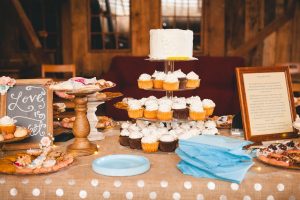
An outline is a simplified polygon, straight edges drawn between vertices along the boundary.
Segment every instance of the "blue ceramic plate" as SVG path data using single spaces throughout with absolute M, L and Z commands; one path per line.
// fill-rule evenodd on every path
M 130 155 L 122 154 L 119 154 L 115 155 L 111 155 L 102 157 L 97 159 L 93 161 L 92 165 L 92 169 L 97 173 L 108 176 L 131 176 L 141 174 L 149 170 L 150 168 L 150 163 L 148 159 L 142 156 Z

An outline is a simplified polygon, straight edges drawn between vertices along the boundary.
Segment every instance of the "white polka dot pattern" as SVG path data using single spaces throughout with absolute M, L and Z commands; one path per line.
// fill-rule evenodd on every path
M 231 188 L 233 191 L 237 191 L 239 189 L 239 185 L 237 183 L 233 183 L 231 184 Z
M 143 180 L 139 180 L 137 181 L 137 185 L 139 188 L 143 188 L 145 184 Z
M 126 192 L 126 199 L 128 200 L 132 200 L 133 198 L 133 193 L 131 192 Z
M 98 179 L 93 179 L 91 181 L 91 185 L 94 187 L 96 187 L 100 184 L 99 183 Z
M 168 182 L 164 180 L 160 182 L 161 187 L 163 188 L 167 188 L 168 186 Z
M 56 196 L 61 197 L 65 194 L 64 193 L 63 189 L 59 188 L 56 190 Z
M 73 179 L 69 179 L 71 180 L 68 180 L 68 184 L 71 186 L 75 185 L 76 183 L 77 182 Z
M 221 195 L 219 199 L 222 200 L 227 200 L 227 196 L 223 195 Z
M 185 181 L 184 184 L 184 188 L 188 190 L 190 190 L 192 187 L 192 183 L 189 181 Z
M 181 197 L 180 193 L 176 192 L 175 193 L 174 192 L 172 196 L 174 200 L 180 200 L 181 198 Z
M 207 186 L 209 190 L 215 190 L 215 183 L 213 182 L 208 182 Z
M 11 188 L 10 191 L 10 195 L 13 196 L 17 196 L 18 192 L 16 188 Z
M 247 195 L 243 197 L 243 200 L 251 200 L 251 197 Z
M 277 185 L 277 190 L 280 192 L 284 191 L 285 187 L 284 184 L 280 183 Z
M 267 196 L 267 200 L 275 200 L 275 199 L 272 195 L 268 195 L 270 196 Z
M 296 200 L 295 196 L 290 196 L 288 200 Z
M 83 199 L 87 198 L 87 192 L 84 190 L 80 190 L 79 195 L 80 198 Z
M 24 180 L 23 178 L 21 182 L 23 182 L 21 183 L 25 185 L 29 183 L 29 179 L 25 178 Z
M 111 194 L 110 193 L 109 191 L 104 191 L 102 196 L 103 196 L 104 199 L 109 199 Z
M 35 187 L 32 191 L 32 195 L 36 197 L 40 195 L 40 189 L 36 188 Z
M 45 184 L 49 185 L 50 184 L 52 183 L 52 179 L 48 178 L 45 179 Z
M 262 189 L 262 185 L 259 183 L 255 183 L 254 186 L 255 191 L 261 191 Z
M 117 180 L 115 181 L 114 182 L 114 186 L 118 188 L 121 187 L 122 183 L 121 181 Z
M 157 193 L 155 192 L 151 192 L 149 193 L 149 197 L 151 200 L 155 200 L 157 197 Z
M 5 184 L 6 182 L 5 178 L 0 178 L 0 184 Z
M 204 198 L 203 194 L 198 194 L 196 198 L 196 200 L 204 200 Z

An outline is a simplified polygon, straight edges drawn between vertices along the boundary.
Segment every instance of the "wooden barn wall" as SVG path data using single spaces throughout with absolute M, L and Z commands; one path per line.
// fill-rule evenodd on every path
M 155 28 L 160 28 L 160 24 L 161 4 L 160 0 L 131 0 L 131 50 L 125 51 L 90 51 L 89 48 L 88 30 L 89 26 L 88 0 L 62 0 L 61 7 L 62 10 L 61 15 L 62 47 L 63 63 L 74 63 L 77 67 L 78 75 L 83 76 L 95 76 L 100 77 L 102 73 L 108 70 L 112 58 L 117 55 L 147 56 L 149 52 L 149 30 Z M 287 4 L 294 0 L 204 0 L 205 11 L 204 12 L 204 46 L 203 55 L 216 56 L 225 56 L 234 55 L 232 52 L 256 37 L 263 29 L 286 12 Z M 255 46 L 242 55 L 245 59 L 248 66 L 268 66 L 286 62 L 300 62 L 300 0 L 296 0 L 295 12 L 293 18 L 269 34 Z M 39 67 L 41 63 L 36 62 L 30 53 L 21 52 L 16 48 L 20 30 L 15 13 L 8 0 L 1 1 L 0 24 L 2 30 L 0 32 L 0 67 L 3 68 L 3 62 L 7 66 L 14 67 L 20 63 L 23 65 Z

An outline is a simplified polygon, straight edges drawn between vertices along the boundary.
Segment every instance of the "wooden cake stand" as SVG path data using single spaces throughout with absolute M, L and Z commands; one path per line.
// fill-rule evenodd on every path
M 87 95 L 88 95 L 92 94 L 100 90 L 88 90 L 79 92 L 73 91 L 71 91 L 67 92 L 67 94 L 76 96 L 75 97 L 74 101 L 75 105 L 75 116 L 76 118 L 73 127 L 73 133 L 75 137 L 73 144 L 69 145 L 67 148 L 67 152 L 72 154 L 76 156 L 85 156 L 93 154 L 93 153 L 98 151 L 97 146 L 96 144 L 90 142 L 87 138 L 90 132 L 90 125 L 87 116 L 87 101 L 88 103 Z

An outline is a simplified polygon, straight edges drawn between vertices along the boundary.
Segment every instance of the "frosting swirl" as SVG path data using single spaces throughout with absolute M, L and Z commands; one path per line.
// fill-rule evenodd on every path
M 194 80 L 198 80 L 199 78 L 199 76 L 194 72 L 192 71 L 188 73 L 186 77 L 187 79 Z

